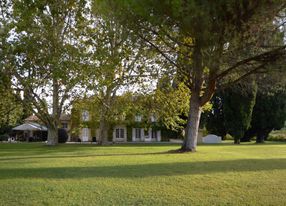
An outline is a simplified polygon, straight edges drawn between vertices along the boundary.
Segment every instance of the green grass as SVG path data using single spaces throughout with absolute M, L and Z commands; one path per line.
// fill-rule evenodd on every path
M 176 154 L 165 153 L 166 151 L 178 148 L 178 145 L 157 144 L 153 145 L 120 145 L 100 147 L 92 145 L 61 145 L 53 148 L 39 144 L 0 144 L 0 205 L 91 205 L 252 205 L 286 205 L 286 143 L 268 143 L 263 145 L 245 144 L 237 146 L 228 143 L 219 145 L 206 145 L 198 146 L 198 153 Z

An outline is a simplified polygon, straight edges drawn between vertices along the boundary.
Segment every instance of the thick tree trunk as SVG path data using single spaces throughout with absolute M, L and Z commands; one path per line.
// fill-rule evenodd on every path
M 58 144 L 58 128 L 60 115 L 59 102 L 59 86 L 56 77 L 54 77 L 53 80 L 53 101 L 52 106 L 53 104 L 52 110 L 52 114 L 50 118 L 49 117 L 48 132 L 47 145 L 54 145 Z
M 257 136 L 256 141 L 256 143 L 264 143 L 264 137 L 262 136 Z
M 199 126 L 201 114 L 201 111 L 199 95 L 197 94 L 193 94 L 190 101 L 191 106 L 190 109 L 188 117 L 188 121 L 187 124 L 185 137 L 184 142 L 181 148 L 181 151 L 185 152 L 186 151 L 196 152 L 197 142 Z
M 99 136 L 97 141 L 99 145 L 103 145 L 108 143 L 108 131 L 109 127 L 107 122 L 104 118 L 102 119 L 101 119 L 99 127 Z
M 182 146 L 180 150 L 180 151 L 185 152 L 189 151 L 194 152 L 196 152 L 198 133 L 199 126 L 201 114 L 201 106 L 202 104 L 200 96 L 202 91 L 203 79 L 203 67 L 201 42 L 200 41 L 198 37 L 196 44 L 195 48 L 194 46 L 193 57 L 192 55 L 193 61 L 192 68 L 190 71 L 190 78 L 192 79 L 192 83 L 190 86 L 191 90 L 190 107 L 186 129 L 185 138 Z
M 244 133 L 244 136 L 239 140 L 242 142 L 250 142 L 252 137 L 253 137 L 257 134 L 256 133 L 255 129 L 252 129 L 252 128 L 248 130 Z
M 262 130 L 263 131 L 258 132 L 257 135 L 256 139 L 256 143 L 264 143 L 264 142 L 267 132 Z
M 58 132 L 57 127 L 53 126 L 48 126 L 48 132 L 47 145 L 52 146 L 56 145 L 58 142 Z
M 234 138 L 234 144 L 240 144 L 240 138 Z

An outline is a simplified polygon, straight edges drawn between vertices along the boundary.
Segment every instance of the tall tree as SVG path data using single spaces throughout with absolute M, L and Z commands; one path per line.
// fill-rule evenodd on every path
M 265 45 L 265 39 L 269 38 L 274 30 L 279 30 L 281 25 L 285 25 L 285 19 L 279 18 L 279 14 L 285 11 L 285 1 L 281 0 L 274 1 L 262 0 L 236 0 L 226 1 L 222 0 L 218 1 L 178 0 L 163 1 L 155 0 L 138 1 L 128 0 L 99 0 L 97 1 L 102 7 L 102 12 L 112 12 L 124 24 L 128 26 L 131 30 L 136 31 L 138 36 L 146 41 L 147 44 L 156 49 L 159 54 L 169 61 L 177 70 L 177 72 L 185 76 L 185 83 L 189 88 L 191 93 L 187 127 L 185 140 L 181 149 L 183 151 L 196 151 L 197 143 L 197 138 L 202 106 L 206 104 L 211 98 L 215 91 L 217 85 L 236 81 L 265 68 L 269 64 L 285 57 L 285 47 L 284 43 L 280 45 Z M 274 20 L 278 20 L 276 26 L 272 26 Z
M 79 74 L 82 67 L 83 61 L 81 54 L 84 48 L 81 42 L 83 38 L 81 34 L 85 27 L 85 12 L 87 9 L 85 0 L 57 1 L 49 1 L 45 0 L 33 1 L 26 0 L 22 1 L 14 1 L 10 8 L 11 14 L 10 35 L 6 40 L 7 48 L 9 48 L 5 64 L 5 69 L 12 78 L 13 88 L 18 91 L 21 91 L 25 96 L 23 103 L 30 103 L 25 105 L 31 109 L 48 127 L 48 145 L 55 145 L 58 141 L 58 136 L 57 129 L 59 126 L 59 119 L 61 114 L 72 100 L 72 96 L 76 93 L 75 88 L 79 81 Z
M 120 107 L 117 103 L 119 99 L 118 95 L 124 91 L 128 91 L 136 85 L 140 84 L 142 80 L 152 75 L 153 71 L 147 70 L 149 61 L 146 57 L 146 47 L 142 44 L 140 44 L 140 39 L 134 37 L 131 31 L 126 30 L 123 26 L 116 21 L 114 16 L 110 15 L 102 16 L 98 14 L 98 8 L 94 5 L 92 14 L 90 16 L 90 24 L 88 34 L 86 41 L 86 46 L 91 49 L 87 51 L 86 55 L 90 62 L 88 68 L 85 73 L 86 75 L 86 84 L 94 96 L 94 102 L 100 114 L 99 123 L 99 136 L 97 140 L 98 144 L 105 144 L 108 140 L 108 129 L 110 128 L 110 124 L 116 115 L 117 111 L 116 107 Z
M 23 107 L 22 105 L 15 96 L 19 96 L 21 94 L 13 94 L 13 89 L 12 91 L 10 81 L 7 80 L 5 75 L 1 74 L 1 71 L 0 74 L 0 97 L 1 95 L 0 102 L 0 134 L 8 132 L 9 129 L 14 126 L 22 120 Z
M 223 104 L 224 124 L 227 131 L 230 134 L 234 137 L 234 143 L 239 145 L 240 140 L 243 136 L 245 132 L 250 126 L 253 108 L 255 104 L 257 88 L 256 83 L 250 81 L 250 83 L 243 83 L 245 84 L 240 83 L 229 88 L 223 92 Z
M 285 82 L 286 84 L 285 72 L 274 72 L 271 77 L 267 76 L 260 76 L 257 81 L 258 83 L 258 90 L 256 99 L 256 103 L 253 110 L 252 118 L 251 122 L 251 126 L 244 135 L 243 141 L 250 141 L 250 139 L 256 136 L 256 143 L 263 143 L 267 138 L 270 132 L 275 129 L 280 129 L 283 127 L 286 120 L 286 93 Z

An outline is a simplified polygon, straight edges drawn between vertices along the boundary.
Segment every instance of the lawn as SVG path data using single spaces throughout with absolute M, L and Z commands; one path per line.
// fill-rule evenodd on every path
M 50 147 L 40 144 L 0 144 L 0 205 L 91 205 L 252 205 L 286 205 L 286 143 L 269 143 L 262 145 L 250 144 L 250 143 L 237 146 L 228 143 L 219 145 L 199 145 L 197 153 L 177 154 L 166 153 L 166 151 L 178 148 L 178 145 L 161 144 L 153 145 L 119 145 L 100 147 L 92 145 L 62 145 L 54 147 Z

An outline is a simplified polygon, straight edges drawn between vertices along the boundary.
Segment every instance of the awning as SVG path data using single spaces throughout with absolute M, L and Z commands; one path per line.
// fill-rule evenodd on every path
M 36 123 L 25 123 L 23 124 L 18 126 L 14 128 L 13 129 L 13 130 L 28 131 L 47 131 L 47 127 L 44 126 Z

